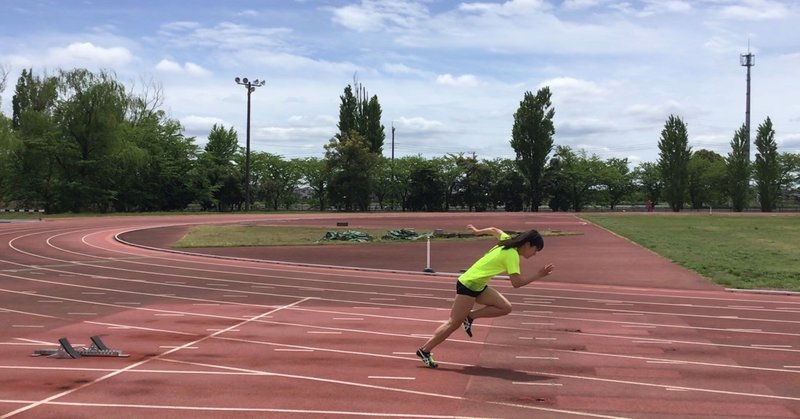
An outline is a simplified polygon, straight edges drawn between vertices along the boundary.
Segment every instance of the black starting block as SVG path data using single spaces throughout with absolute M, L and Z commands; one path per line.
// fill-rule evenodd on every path
M 47 356 L 53 358 L 79 358 L 84 356 L 107 357 L 128 357 L 130 354 L 125 354 L 121 351 L 108 348 L 103 342 L 99 336 L 91 336 L 92 345 L 85 347 L 73 347 L 66 337 L 59 339 L 60 348 L 56 349 L 43 349 L 35 350 L 32 356 Z

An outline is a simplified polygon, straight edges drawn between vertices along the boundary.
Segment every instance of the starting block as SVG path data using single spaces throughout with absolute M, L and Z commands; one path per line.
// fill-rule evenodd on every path
M 130 354 L 125 354 L 121 351 L 108 348 L 104 343 L 99 336 L 91 336 L 91 345 L 87 347 L 73 347 L 66 337 L 59 339 L 60 348 L 56 349 L 43 349 L 35 350 L 32 356 L 47 356 L 53 358 L 79 358 L 84 356 L 105 357 L 128 357 Z

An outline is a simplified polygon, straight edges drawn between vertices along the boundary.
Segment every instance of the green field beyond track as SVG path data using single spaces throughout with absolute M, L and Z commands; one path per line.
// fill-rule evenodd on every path
M 580 214 L 581 218 L 606 228 L 647 248 L 726 287 L 748 289 L 779 289 L 800 291 L 800 216 L 795 215 L 685 214 L 652 214 Z

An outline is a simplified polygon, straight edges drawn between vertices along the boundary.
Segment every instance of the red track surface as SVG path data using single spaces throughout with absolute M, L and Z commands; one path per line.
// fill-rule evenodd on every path
M 166 217 L 117 217 L 0 224 L 0 418 L 190 417 L 194 418 L 245 417 L 626 417 L 639 418 L 800 417 L 800 298 L 793 296 L 732 293 L 599 228 L 568 215 L 528 214 L 423 214 L 419 215 L 333 214 Z M 552 261 L 557 267 L 550 279 L 516 290 L 500 279 L 492 283 L 514 303 L 515 311 L 507 317 L 476 322 L 472 340 L 459 331 L 434 351 L 441 368 L 425 369 L 413 353 L 447 316 L 454 290 L 454 275 L 421 273 L 426 263 L 425 243 L 314 248 L 242 249 L 231 259 L 160 251 L 185 231 L 179 225 L 209 223 L 313 224 L 331 226 L 343 219 L 352 228 L 371 226 L 460 229 L 468 223 L 506 228 L 574 231 L 582 235 L 547 238 L 544 252 L 522 264 L 525 272 Z M 433 242 L 431 266 L 441 273 L 462 270 L 488 247 L 489 241 Z M 98 334 L 111 349 L 121 349 L 131 357 L 89 357 L 62 359 L 30 356 L 36 349 L 55 348 L 59 338 L 66 337 L 76 346 L 86 346 Z M 359 269 L 291 265 L 255 259 L 353 266 Z M 125 240 L 154 248 L 130 246 L 114 239 L 119 233 Z

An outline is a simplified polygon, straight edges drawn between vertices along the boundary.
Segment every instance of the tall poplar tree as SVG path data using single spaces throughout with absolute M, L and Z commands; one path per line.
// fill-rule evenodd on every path
M 665 124 L 658 144 L 660 152 L 658 164 L 663 180 L 662 195 L 675 213 L 683 209 L 688 186 L 688 166 L 691 155 L 691 149 L 688 144 L 688 134 L 686 125 L 680 117 L 670 115 Z
M 514 115 L 511 144 L 516 154 L 516 162 L 519 169 L 525 179 L 531 210 L 537 212 L 544 197 L 543 179 L 545 165 L 554 143 L 553 136 L 555 132 L 553 121 L 555 111 L 551 103 L 551 93 L 549 87 L 542 87 L 535 96 L 529 91 L 525 93 L 523 99 Z
M 757 150 L 754 165 L 754 175 L 755 181 L 759 195 L 759 200 L 762 212 L 770 212 L 776 209 L 779 196 L 781 177 L 781 169 L 773 125 L 771 119 L 768 117 L 758 128 L 755 143 Z
M 731 142 L 731 150 L 726 159 L 726 166 L 728 174 L 729 184 L 729 191 L 732 203 L 732 209 L 737 212 L 741 212 L 747 205 L 750 176 L 750 170 L 746 148 L 746 144 L 748 136 L 747 126 L 743 125 L 740 129 L 736 131 Z

